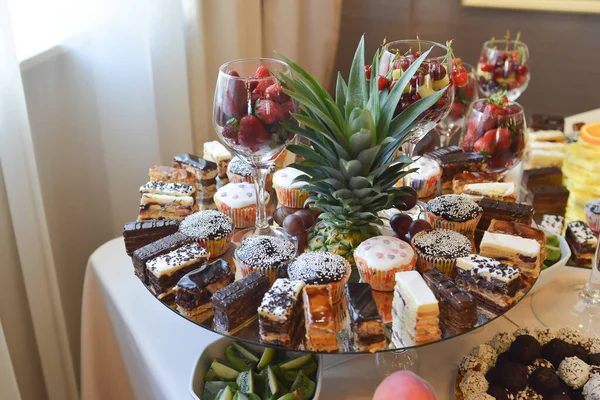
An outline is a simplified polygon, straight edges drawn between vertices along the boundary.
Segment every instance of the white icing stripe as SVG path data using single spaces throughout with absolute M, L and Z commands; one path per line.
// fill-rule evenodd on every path
M 295 188 L 293 189 L 301 188 L 307 184 L 306 182 L 299 182 L 293 183 L 295 178 L 301 175 L 305 175 L 304 173 L 296 169 L 288 167 L 275 172 L 273 176 L 273 184 L 279 187 L 286 188 Z
M 354 254 L 356 258 L 360 258 L 365 261 L 368 267 L 378 270 L 385 271 L 402 266 L 410 265 L 415 256 L 414 251 L 410 245 L 400 239 L 386 236 L 377 236 L 369 239 L 361 243 L 355 251 Z
M 414 271 L 397 272 L 395 276 L 396 282 L 396 289 L 402 294 L 402 298 L 406 301 L 413 301 L 417 308 L 429 305 L 436 305 L 437 307 L 438 302 L 434 295 L 425 282 L 419 272 Z
M 465 184 L 463 190 L 471 194 L 476 194 L 483 195 L 504 197 L 513 195 L 516 190 L 516 186 L 514 182 L 490 182 L 484 183 Z
M 499 247 L 505 249 L 512 250 L 516 253 L 533 257 L 538 257 L 540 253 L 540 244 L 536 240 L 524 238 L 517 236 L 490 232 L 486 231 L 481 241 L 480 248 L 487 246 Z

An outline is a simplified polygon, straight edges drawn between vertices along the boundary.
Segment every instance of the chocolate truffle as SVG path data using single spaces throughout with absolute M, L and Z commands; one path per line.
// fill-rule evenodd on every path
M 497 400 L 512 400 L 513 398 L 508 390 L 500 386 L 495 385 L 491 386 L 490 386 L 487 393 L 492 396 Z
M 525 334 L 517 336 L 511 345 L 509 351 L 513 360 L 521 363 L 525 365 L 532 364 L 536 359 L 540 357 L 542 350 L 542 348 L 537 339 L 529 335 Z
M 598 354 L 589 354 L 587 358 L 587 363 L 591 365 L 600 366 L 600 353 L 596 353 Z
M 499 371 L 497 367 L 491 367 L 485 376 L 487 381 L 491 384 L 496 385 L 500 384 L 500 378 Z
M 501 385 L 508 389 L 509 391 L 513 392 L 517 392 L 522 390 L 526 388 L 528 383 L 527 379 L 528 371 L 527 367 L 521 364 L 514 362 L 508 362 L 498 368 Z
M 505 364 L 513 361 L 511 355 L 507 352 L 506 352 L 499 355 L 496 361 L 496 366 L 499 367 Z
M 565 358 L 574 356 L 574 351 L 572 346 L 560 339 L 557 338 L 550 340 L 547 344 L 542 347 L 542 357 L 550 361 L 556 369 Z
M 530 386 L 534 389 L 540 394 L 544 396 L 548 396 L 560 392 L 560 380 L 554 369 L 546 368 L 542 367 L 534 371 L 530 377 L 529 382 Z
M 583 346 L 579 345 L 573 345 L 572 348 L 574 352 L 574 355 L 583 361 L 586 362 L 588 361 L 588 353 Z

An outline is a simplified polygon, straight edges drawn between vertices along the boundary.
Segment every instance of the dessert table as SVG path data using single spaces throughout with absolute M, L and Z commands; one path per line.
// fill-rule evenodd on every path
M 85 277 L 82 312 L 81 341 L 81 392 L 83 400 L 108 399 L 190 399 L 188 389 L 190 375 L 197 358 L 204 348 L 221 336 L 186 321 L 155 300 L 134 275 L 130 258 L 126 255 L 122 238 L 116 238 L 99 247 L 90 257 Z M 453 399 L 454 378 L 460 358 L 472 347 L 490 339 L 497 332 L 503 330 L 512 331 L 520 326 L 540 326 L 531 309 L 531 294 L 525 299 L 506 314 L 475 332 L 417 350 L 418 358 L 418 374 L 432 384 L 439 400 Z M 370 399 L 379 378 L 375 371 L 375 355 L 355 356 L 326 356 L 323 388 L 320 399 Z M 557 285 L 584 284 L 590 275 L 588 269 L 565 267 L 556 276 L 553 281 L 540 291 L 559 291 Z M 555 302 L 561 302 L 558 294 Z

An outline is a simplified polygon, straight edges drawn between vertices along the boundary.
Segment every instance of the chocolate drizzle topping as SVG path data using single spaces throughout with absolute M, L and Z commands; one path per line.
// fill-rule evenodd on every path
M 208 161 L 202 158 L 192 154 L 186 153 L 180 153 L 174 157 L 174 161 L 183 164 L 185 164 L 203 171 L 217 169 L 217 164 L 211 161 Z
M 366 283 L 346 283 L 345 287 L 345 291 L 347 302 L 348 311 L 351 319 L 355 322 L 360 322 L 381 319 L 370 285 Z

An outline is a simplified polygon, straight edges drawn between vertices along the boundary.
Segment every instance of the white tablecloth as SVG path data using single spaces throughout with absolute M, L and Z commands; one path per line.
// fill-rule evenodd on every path
M 130 258 L 126 255 L 122 238 L 117 238 L 101 246 L 90 258 L 85 278 L 82 316 L 81 383 L 83 400 L 170 399 L 187 399 L 189 378 L 196 359 L 205 347 L 220 336 L 184 320 L 159 302 L 149 293 L 134 275 Z M 439 400 L 452 399 L 454 375 L 461 356 L 473 346 L 488 340 L 499 330 L 515 330 L 519 326 L 540 326 L 531 309 L 531 296 L 527 296 L 523 301 L 504 316 L 476 331 L 447 341 L 431 345 L 418 350 L 418 374 L 433 385 Z M 370 399 L 377 380 L 374 370 L 375 356 L 364 354 L 325 371 L 321 400 Z M 589 270 L 565 267 L 543 291 L 556 290 L 556 285 L 582 284 L 589 278 Z M 337 361 L 336 356 L 330 356 L 326 362 Z

